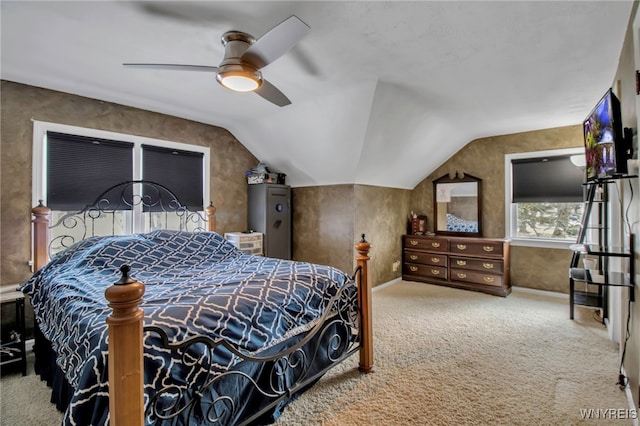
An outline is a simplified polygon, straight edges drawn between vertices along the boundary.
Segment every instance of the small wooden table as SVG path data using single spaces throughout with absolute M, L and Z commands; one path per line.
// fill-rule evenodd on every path
M 5 285 L 1 287 L 0 294 L 0 309 L 4 309 L 8 305 L 12 303 L 15 305 L 15 328 L 10 331 L 7 337 L 0 342 L 0 367 L 20 363 L 22 374 L 24 377 L 27 373 L 27 366 L 25 340 L 25 298 L 23 293 L 17 290 L 17 284 L 15 285 Z

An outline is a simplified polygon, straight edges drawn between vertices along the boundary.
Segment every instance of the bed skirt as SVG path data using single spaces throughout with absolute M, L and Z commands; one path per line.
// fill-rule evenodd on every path
M 41 332 L 37 323 L 34 332 L 34 345 L 35 363 L 34 365 L 35 373 L 39 375 L 41 380 L 45 381 L 52 390 L 50 402 L 54 404 L 59 411 L 64 412 L 69 404 L 71 400 L 74 390 L 69 384 L 60 368 L 56 362 L 56 355 L 52 348 L 50 343 Z

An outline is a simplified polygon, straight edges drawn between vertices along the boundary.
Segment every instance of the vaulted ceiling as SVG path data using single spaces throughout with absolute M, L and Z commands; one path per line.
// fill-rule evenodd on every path
M 472 139 L 488 136 L 579 124 L 613 81 L 633 1 L 391 1 L 286 1 L 114 2 L 2 1 L 0 78 L 173 115 L 226 128 L 259 159 L 275 170 L 287 173 L 287 183 L 298 186 L 356 183 L 410 189 Z M 289 97 L 293 104 L 279 108 L 253 93 L 232 93 L 218 84 L 212 74 L 199 72 L 131 69 L 121 66 L 126 62 L 178 63 L 217 66 L 224 56 L 220 36 L 228 30 L 242 30 L 258 38 L 290 15 L 296 15 L 312 29 L 293 49 L 263 69 L 263 75 Z

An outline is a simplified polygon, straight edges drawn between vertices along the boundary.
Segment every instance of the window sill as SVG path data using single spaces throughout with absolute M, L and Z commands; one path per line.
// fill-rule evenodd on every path
M 514 246 L 518 246 L 540 248 L 563 249 L 569 250 L 571 246 L 576 244 L 576 242 L 571 240 L 559 240 L 545 239 L 523 238 L 513 237 L 509 239 L 510 245 Z

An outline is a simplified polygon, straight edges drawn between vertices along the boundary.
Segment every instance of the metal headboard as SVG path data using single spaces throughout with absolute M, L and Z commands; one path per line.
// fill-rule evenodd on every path
M 159 229 L 169 229 L 196 232 L 215 229 L 214 218 L 215 208 L 212 204 L 202 211 L 189 210 L 170 189 L 160 183 L 144 180 L 133 180 L 119 183 L 107 189 L 91 203 L 78 212 L 68 212 L 52 211 L 52 217 L 48 250 L 50 255 L 84 239 L 95 236 L 125 235 L 135 232 L 148 232 Z

